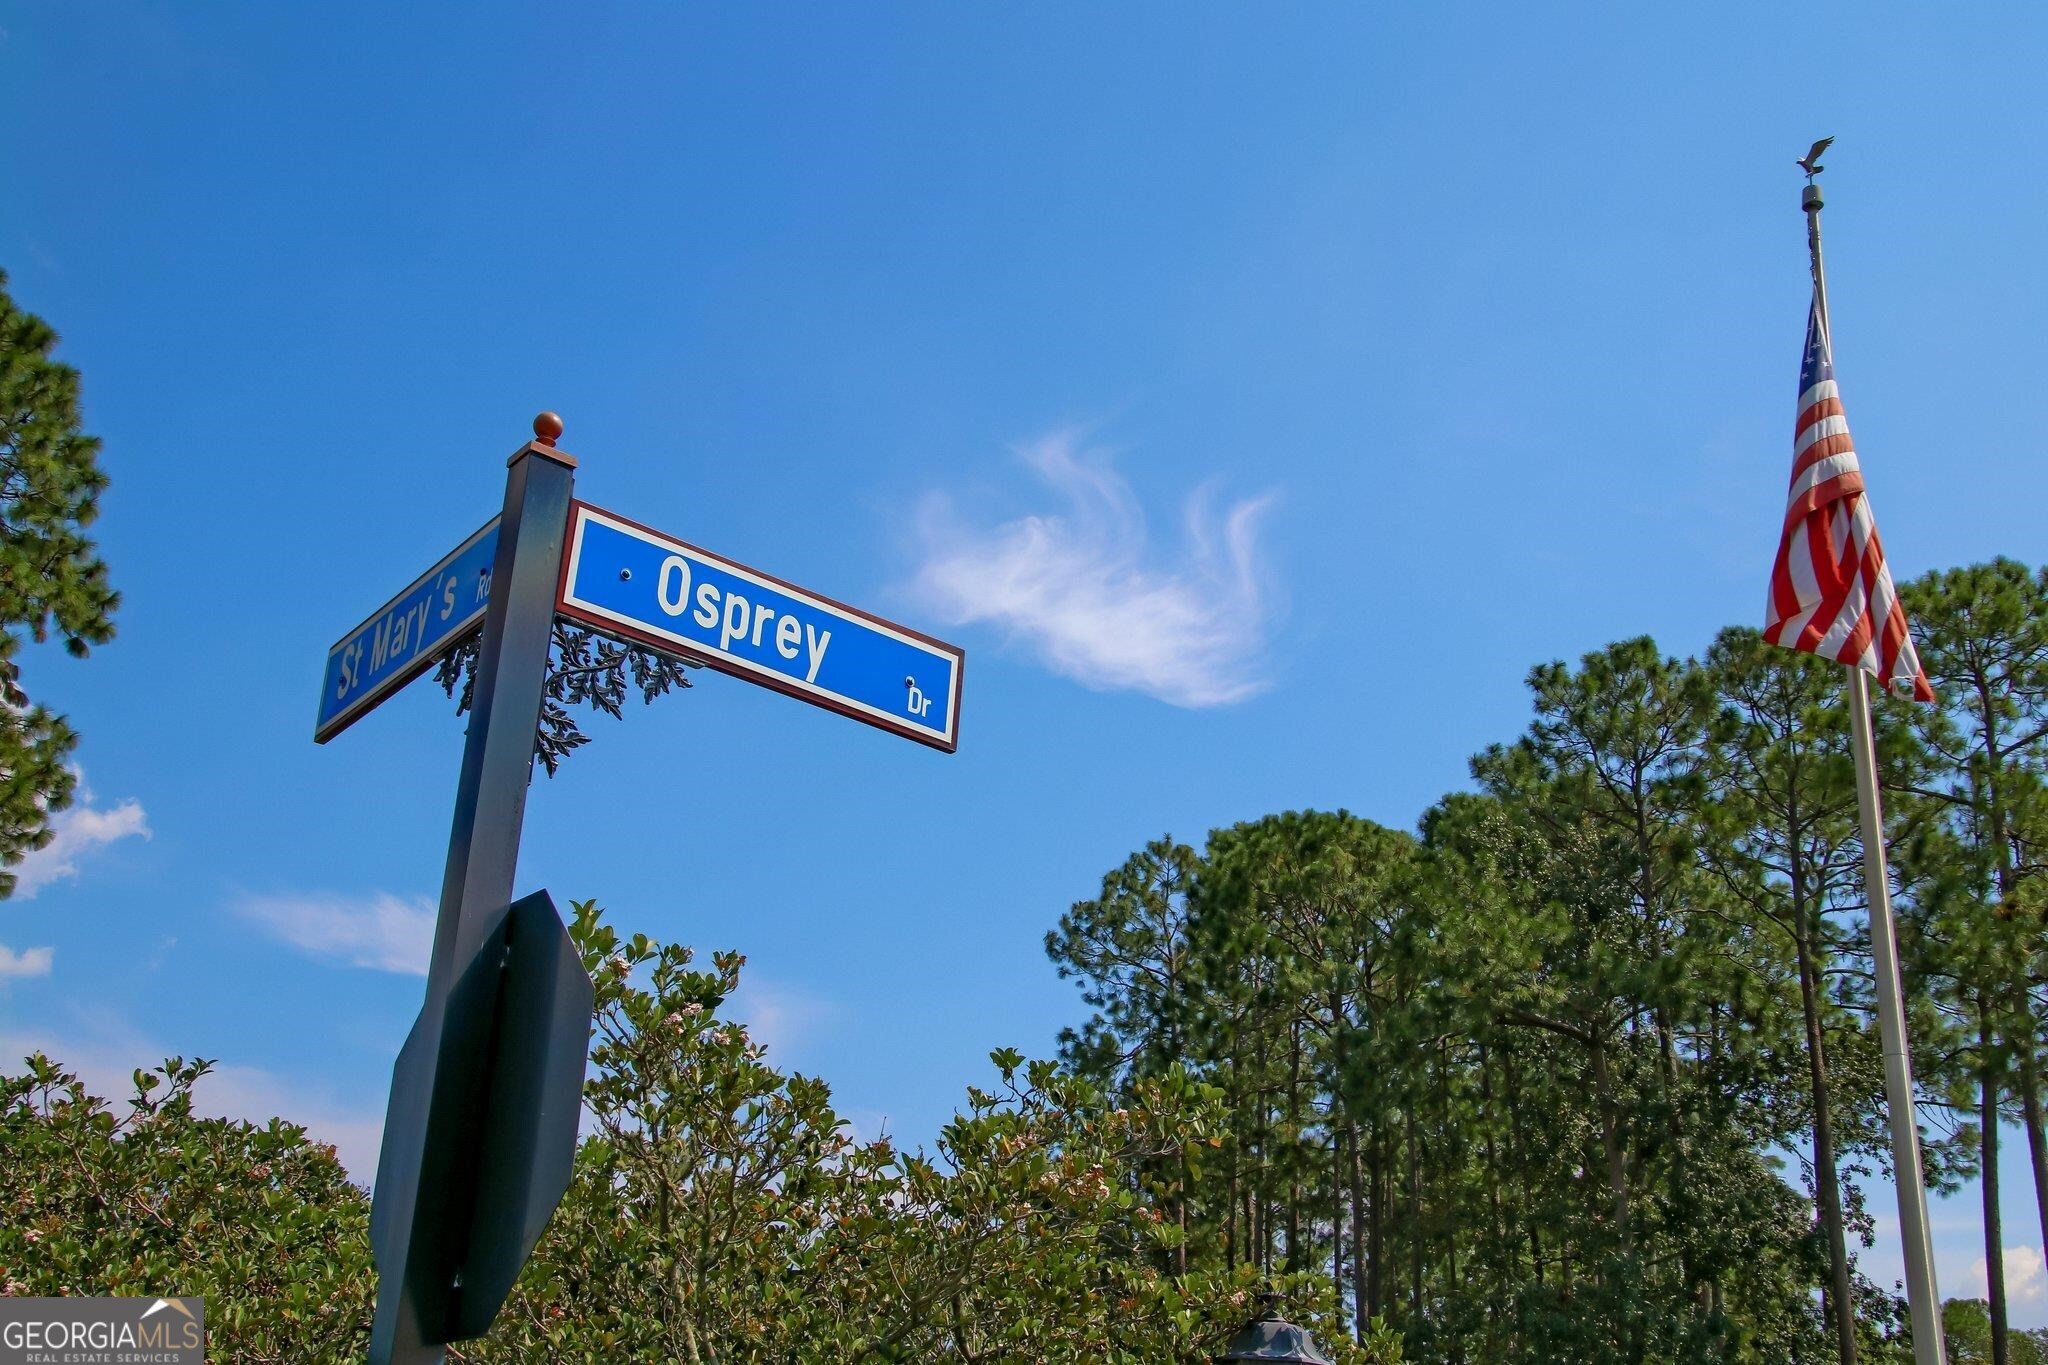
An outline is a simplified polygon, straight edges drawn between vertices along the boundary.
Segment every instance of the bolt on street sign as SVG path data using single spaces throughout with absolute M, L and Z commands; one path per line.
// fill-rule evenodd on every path
M 560 616 L 708 666 L 945 751 L 957 750 L 963 650 L 803 589 L 579 501 L 573 504 L 557 609 Z
M 498 539 L 499 520 L 496 516 L 412 584 L 329 649 L 314 734 L 315 742 L 325 743 L 430 666 L 444 649 L 481 624 L 488 604 L 492 566 Z

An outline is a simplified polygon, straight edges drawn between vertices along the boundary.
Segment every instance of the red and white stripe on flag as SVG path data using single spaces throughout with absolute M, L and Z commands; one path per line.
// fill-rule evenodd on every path
M 1935 697 L 1923 673 L 1882 548 L 1840 400 L 1826 328 L 1816 296 L 1810 315 L 1796 426 L 1793 471 L 1779 551 L 1772 573 L 1765 637 L 1773 643 L 1862 668 L 1892 691 L 1931 701 Z

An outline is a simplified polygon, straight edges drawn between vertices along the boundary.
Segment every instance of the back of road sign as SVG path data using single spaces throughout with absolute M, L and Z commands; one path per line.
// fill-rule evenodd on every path
M 540 891 L 511 905 L 499 933 L 488 939 L 451 991 L 439 1031 L 438 1066 L 428 1068 L 423 1041 L 436 1035 L 425 1015 L 415 1026 L 396 1064 L 378 1183 L 418 1181 L 412 1226 L 392 1227 L 384 1198 L 373 1204 L 372 1240 L 382 1272 L 401 1238 L 411 1243 L 405 1263 L 423 1340 L 443 1343 L 482 1335 L 505 1300 L 572 1176 L 594 998 L 594 988 L 548 894 Z M 425 1137 L 414 1158 L 402 1138 L 419 1127 L 402 1119 L 423 1110 Z
M 482 1335 L 505 1300 L 572 1178 L 594 1005 L 592 982 L 547 893 L 541 892 L 515 903 L 509 915 L 506 963 L 498 998 L 489 1088 L 484 1111 L 475 1200 L 452 1340 Z

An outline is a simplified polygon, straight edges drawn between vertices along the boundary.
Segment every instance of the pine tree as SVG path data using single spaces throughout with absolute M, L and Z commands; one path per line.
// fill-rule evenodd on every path
M 1830 1270 L 1823 1304 L 1833 1327 L 1839 1365 L 1855 1365 L 1857 1326 L 1840 1169 L 1840 1155 L 1873 1139 L 1868 1122 L 1875 1099 L 1867 1036 L 1846 1016 L 1830 985 L 1845 947 L 1833 916 L 1861 896 L 1853 768 L 1839 666 L 1768 645 L 1755 630 L 1732 628 L 1719 635 L 1706 660 L 1721 705 L 1711 783 L 1718 798 L 1705 807 L 1711 836 L 1702 847 L 1705 860 L 1751 923 L 1789 944 L 1799 1005 L 1800 1041 L 1805 1057 L 1813 1193 Z M 1862 1069 L 1840 1065 L 1845 1058 L 1866 1062 Z
M 1255 983 L 1265 984 L 1267 1009 L 1239 1011 L 1231 1022 L 1239 1037 L 1247 1020 L 1258 1022 L 1272 1034 L 1266 1051 L 1283 1059 L 1277 1120 L 1265 1128 L 1260 1154 L 1277 1178 L 1289 1270 L 1327 1265 L 1336 1297 L 1357 1304 L 1355 1323 L 1361 1342 L 1377 1312 L 1383 1204 L 1368 1195 L 1368 1149 L 1384 1147 L 1392 1108 L 1381 1079 L 1405 1074 L 1405 1068 L 1372 1060 L 1402 1034 L 1387 987 L 1398 978 L 1396 935 L 1423 933 L 1423 909 L 1409 896 L 1417 851 L 1413 838 L 1349 814 L 1312 811 L 1287 813 L 1213 832 L 1199 878 L 1194 930 L 1209 1001 L 1230 1002 Z M 1411 1013 L 1417 1001 L 1401 1000 L 1398 1008 Z
M 2043 1234 L 2048 1237 L 2048 1142 L 2042 1134 L 2041 1064 L 2044 1030 L 2033 986 L 2043 977 L 2043 871 L 2034 837 L 2042 828 L 2048 800 L 2048 581 L 2007 558 L 1930 575 L 1906 586 L 1905 603 L 1924 640 L 1922 659 L 1941 704 L 1904 708 L 1932 776 L 1911 790 L 1933 821 L 1906 861 L 1927 888 L 1930 961 L 1943 985 L 1950 1014 L 1969 1040 L 1956 1056 L 1976 1093 L 1977 1165 L 1983 1191 L 1991 1356 L 2005 1365 L 2010 1352 L 1999 1211 L 1999 1134 L 2007 1092 L 2017 1097 L 2032 1159 Z
M 51 356 L 58 337 L 45 321 L 16 307 L 0 271 L 0 896 L 11 894 L 16 880 L 11 868 L 50 840 L 49 818 L 72 800 L 75 779 L 66 762 L 77 737 L 63 717 L 31 699 L 22 683 L 21 646 L 25 638 L 41 644 L 56 635 L 74 657 L 113 637 L 112 613 L 118 601 L 87 529 L 94 520 L 107 479 L 97 464 L 98 441 L 81 430 L 78 373 Z

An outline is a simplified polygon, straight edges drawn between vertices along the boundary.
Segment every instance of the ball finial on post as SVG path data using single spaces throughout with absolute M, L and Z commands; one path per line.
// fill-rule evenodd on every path
M 532 426 L 536 442 L 543 445 L 553 446 L 565 430 L 563 419 L 554 411 L 542 411 L 533 420 Z

